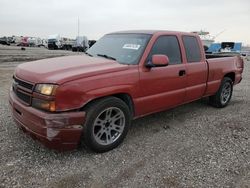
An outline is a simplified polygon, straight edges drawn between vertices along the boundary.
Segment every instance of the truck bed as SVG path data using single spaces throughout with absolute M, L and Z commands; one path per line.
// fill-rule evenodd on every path
M 210 95 L 214 93 L 214 92 L 218 90 L 221 82 L 221 75 L 225 75 L 229 74 L 232 75 L 234 84 L 240 83 L 241 79 L 241 75 L 243 71 L 244 64 L 242 59 L 238 56 L 226 56 L 218 55 L 220 56 L 213 55 L 212 58 L 207 58 L 208 68 L 209 66 L 209 71 L 207 83 L 207 88 L 206 95 Z

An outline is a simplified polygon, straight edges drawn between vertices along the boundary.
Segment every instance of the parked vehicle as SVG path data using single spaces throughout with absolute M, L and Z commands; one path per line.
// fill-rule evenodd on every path
M 89 43 L 89 48 L 93 46 L 96 42 L 96 40 L 89 40 L 88 45 Z
M 48 48 L 48 40 L 46 39 L 42 39 L 42 46 L 45 46 L 43 47 Z
M 21 45 L 22 37 L 21 36 L 13 36 L 13 43 L 18 46 L 20 43 Z
M 56 34 L 54 35 L 50 35 L 48 38 L 48 49 L 52 50 L 59 49 L 67 50 L 71 50 L 74 43 L 74 40 L 73 39 L 65 38 L 66 37 L 62 38 L 61 39 L 60 35 Z
M 54 35 L 50 35 L 48 38 L 48 49 L 54 50 L 55 49 L 60 49 L 62 47 L 60 35 L 56 34 Z
M 10 37 L 8 37 L 8 39 L 10 43 L 10 44 L 14 44 L 15 42 L 15 36 L 14 35 Z
M 23 46 L 28 47 L 29 45 L 28 38 L 30 37 L 25 37 L 21 36 L 20 41 L 19 40 L 17 44 L 16 42 L 17 46 Z
M 39 47 L 43 46 L 42 39 L 38 37 L 28 37 L 28 45 L 31 47 Z
M 191 33 L 163 31 L 129 31 L 106 34 L 85 53 L 89 55 L 71 56 L 47 59 L 21 64 L 15 69 L 13 84 L 10 91 L 9 99 L 14 119 L 19 126 L 49 147 L 64 150 L 76 148 L 81 141 L 89 148 L 97 152 L 105 152 L 118 146 L 124 139 L 129 129 L 131 120 L 137 118 L 168 109 L 205 97 L 209 97 L 210 104 L 219 108 L 227 106 L 232 96 L 233 86 L 241 82 L 244 62 L 239 56 L 228 57 L 206 56 L 199 36 Z
M 89 45 L 88 40 L 86 36 L 79 36 L 77 37 L 76 38 L 76 39 L 72 47 L 72 51 L 75 52 L 85 52 L 89 47 Z
M 214 53 L 212 54 L 217 53 L 240 53 L 242 48 L 242 43 L 240 42 L 223 42 L 221 43 L 215 43 L 211 44 L 211 45 L 206 52 L 207 53 Z
M 0 40 L 0 44 L 5 45 L 10 45 L 10 39 L 9 41 L 8 37 L 1 37 Z
M 75 41 L 74 39 L 66 38 L 62 38 L 62 49 L 65 50 L 72 50 L 72 46 L 74 45 Z
M 202 30 L 198 31 L 193 31 L 192 33 L 198 34 L 200 37 L 203 44 L 204 48 L 208 49 L 211 45 L 211 44 L 215 42 L 215 36 L 211 36 L 210 33 L 210 32 Z

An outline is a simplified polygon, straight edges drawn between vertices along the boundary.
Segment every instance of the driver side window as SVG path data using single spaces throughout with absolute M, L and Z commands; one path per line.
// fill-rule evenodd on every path
M 152 55 L 160 54 L 163 55 L 167 55 L 169 59 L 169 65 L 177 64 L 181 64 L 182 62 L 182 61 L 179 44 L 178 40 L 176 36 L 160 36 L 155 42 L 151 50 L 147 59 L 147 62 L 151 61 L 152 63 Z

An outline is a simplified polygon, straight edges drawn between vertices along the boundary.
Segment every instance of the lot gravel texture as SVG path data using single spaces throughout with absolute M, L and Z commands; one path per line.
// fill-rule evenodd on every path
M 246 62 L 242 83 L 235 87 L 231 103 L 226 108 L 217 109 L 207 105 L 207 98 L 171 110 L 151 115 L 134 121 L 126 138 L 121 146 L 109 152 L 101 154 L 92 153 L 82 148 L 74 151 L 61 153 L 48 149 L 19 130 L 12 119 L 8 103 L 8 91 L 11 84 L 13 71 L 16 66 L 24 61 L 71 54 L 76 53 L 61 51 L 51 51 L 41 48 L 27 48 L 24 52 L 16 47 L 6 47 L 0 46 L 0 187 L 90 187 L 94 188 L 109 187 L 234 187 L 250 187 L 250 78 L 250 62 Z

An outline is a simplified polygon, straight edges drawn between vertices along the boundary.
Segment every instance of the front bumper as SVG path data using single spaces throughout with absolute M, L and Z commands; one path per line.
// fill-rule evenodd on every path
M 63 151 L 76 149 L 80 141 L 81 136 L 82 132 L 82 126 L 85 120 L 85 112 L 71 112 L 53 113 L 49 113 L 43 112 L 32 107 L 23 105 L 12 91 L 10 91 L 9 96 L 9 102 L 11 107 L 13 119 L 19 127 L 27 133 L 33 138 L 39 140 L 43 144 L 49 148 L 58 150 Z

